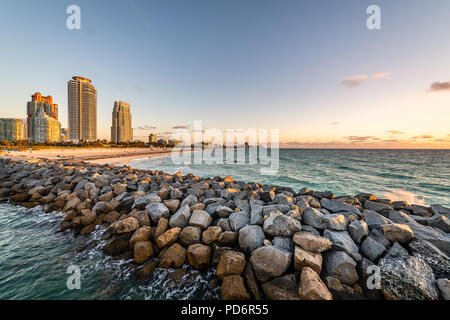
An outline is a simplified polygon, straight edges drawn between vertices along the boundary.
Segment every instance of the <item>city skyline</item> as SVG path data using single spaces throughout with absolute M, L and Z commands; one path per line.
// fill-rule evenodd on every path
M 111 1 L 107 6 L 86 1 L 79 1 L 83 19 L 81 30 L 68 30 L 65 25 L 67 3 L 46 1 L 38 4 L 2 3 L 3 10 L 18 12 L 14 19 L 8 17 L 2 22 L 13 26 L 13 32 L 0 31 L 6 41 L 14 39 L 18 54 L 6 48 L 0 54 L 0 59 L 16 69 L 9 78 L 0 80 L 6 98 L 2 105 L 1 117 L 21 118 L 24 99 L 37 90 L 51 94 L 59 102 L 62 126 L 67 128 L 67 108 L 64 81 L 77 74 L 93 79 L 98 90 L 98 138 L 110 138 L 110 105 L 115 100 L 128 101 L 133 107 L 135 137 L 144 140 L 151 133 L 168 136 L 175 127 L 193 127 L 194 121 L 202 120 L 205 128 L 280 128 L 280 147 L 409 148 L 450 148 L 450 84 L 450 43 L 441 40 L 446 38 L 450 16 L 450 2 L 437 0 L 432 7 L 421 1 L 378 1 L 382 14 L 382 30 L 367 30 L 366 25 L 368 1 L 350 1 L 327 4 L 327 10 L 311 2 L 283 1 L 281 6 L 268 1 L 228 2 L 208 2 L 197 0 L 188 5 L 182 2 L 170 7 L 160 2 L 129 2 Z M 30 40 L 43 33 L 52 47 L 37 43 L 32 59 L 25 49 Z M 30 17 L 41 12 L 54 18 L 32 27 Z M 47 71 L 37 77 L 27 77 L 29 71 L 38 73 L 43 65 Z M 123 23 L 119 27 L 114 20 L 119 17 Z M 408 6 L 408 16 L 402 11 Z

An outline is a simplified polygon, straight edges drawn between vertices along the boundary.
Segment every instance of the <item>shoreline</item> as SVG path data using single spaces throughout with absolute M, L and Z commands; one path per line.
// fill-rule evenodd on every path
M 11 152 L 1 154 L 0 157 L 8 158 L 14 160 L 35 160 L 42 159 L 68 161 L 84 161 L 96 164 L 127 165 L 135 160 L 146 159 L 168 155 L 170 155 L 172 150 L 158 149 L 134 148 L 60 148 L 52 148 L 50 149 L 43 149 L 30 151 L 9 151 Z
M 215 268 L 223 299 L 317 300 L 351 299 L 445 299 L 450 275 L 450 246 L 449 227 L 450 209 L 438 205 L 424 206 L 377 198 L 370 193 L 337 197 L 330 191 L 315 191 L 304 188 L 298 191 L 286 187 L 236 181 L 231 177 L 198 178 L 193 175 L 169 174 L 159 171 L 134 169 L 130 167 L 117 167 L 109 163 L 74 161 L 68 159 L 22 160 L 0 157 L 0 199 L 29 207 L 44 205 L 44 212 L 64 212 L 60 230 L 71 230 L 76 234 L 91 234 L 99 224 L 107 229 L 102 237 L 108 241 L 103 249 L 106 255 L 131 259 L 141 267 L 140 274 L 146 277 L 156 268 L 180 268 L 185 262 L 200 271 Z M 381 271 L 381 289 L 373 290 L 366 286 L 368 266 L 376 266 Z M 409 288 L 411 281 L 417 284 L 413 291 Z

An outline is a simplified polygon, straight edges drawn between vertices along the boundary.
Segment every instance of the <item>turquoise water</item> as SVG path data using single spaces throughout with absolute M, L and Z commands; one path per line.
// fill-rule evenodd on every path
M 8 204 L 0 204 L 0 299 L 53 299 L 57 300 L 90 299 L 200 299 L 204 297 L 217 297 L 217 291 L 208 287 L 213 271 L 203 274 L 189 268 L 189 272 L 180 280 L 176 280 L 179 274 L 173 270 L 156 269 L 150 278 L 144 280 L 137 279 L 135 275 L 139 268 L 130 260 L 115 260 L 103 254 L 101 249 L 105 242 L 100 240 L 104 229 L 99 228 L 92 235 L 75 237 L 70 231 L 58 232 L 62 214 L 43 213 L 40 207 L 29 209 Z M 67 268 L 72 265 L 79 266 L 81 275 L 81 289 L 69 290 L 66 285 L 68 277 Z
M 338 195 L 354 195 L 361 192 L 370 192 L 379 197 L 385 197 L 395 200 L 406 200 L 412 203 L 450 205 L 450 150 L 337 150 L 281 149 L 279 153 L 279 170 L 277 176 L 263 176 L 260 171 L 260 166 L 231 164 L 225 165 L 190 164 L 181 166 L 173 163 L 170 156 L 160 158 L 136 160 L 132 162 L 131 166 L 144 169 L 162 170 L 172 174 L 180 170 L 183 174 L 192 173 L 202 177 L 225 176 L 229 175 L 239 180 L 285 186 L 298 190 L 304 187 L 322 191 L 329 190 Z

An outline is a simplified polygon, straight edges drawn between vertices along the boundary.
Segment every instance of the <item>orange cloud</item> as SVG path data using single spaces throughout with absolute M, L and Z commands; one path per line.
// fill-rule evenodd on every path
M 446 91 L 450 91 L 450 81 L 446 82 L 435 82 L 430 85 L 429 91 L 431 92 Z
M 368 77 L 367 75 L 358 75 L 356 76 L 348 77 L 342 80 L 341 83 L 346 86 L 349 87 L 356 87 L 362 84 Z
M 387 77 L 391 75 L 391 73 L 389 72 L 383 72 L 385 73 L 380 73 L 372 75 L 371 78 L 374 79 L 382 79 Z
M 388 132 L 395 135 L 402 134 L 404 134 L 404 132 L 396 130 L 388 130 L 390 131 L 386 131 Z

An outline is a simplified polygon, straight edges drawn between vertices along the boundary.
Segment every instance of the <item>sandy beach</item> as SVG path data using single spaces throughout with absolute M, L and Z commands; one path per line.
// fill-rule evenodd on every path
M 50 149 L 46 149 L 27 151 L 11 151 L 1 152 L 0 156 L 16 160 L 48 159 L 57 160 L 72 160 L 85 161 L 98 164 L 127 165 L 133 160 L 169 155 L 172 150 L 158 149 L 136 148 L 125 148 L 121 149 L 117 148 L 52 148 Z

